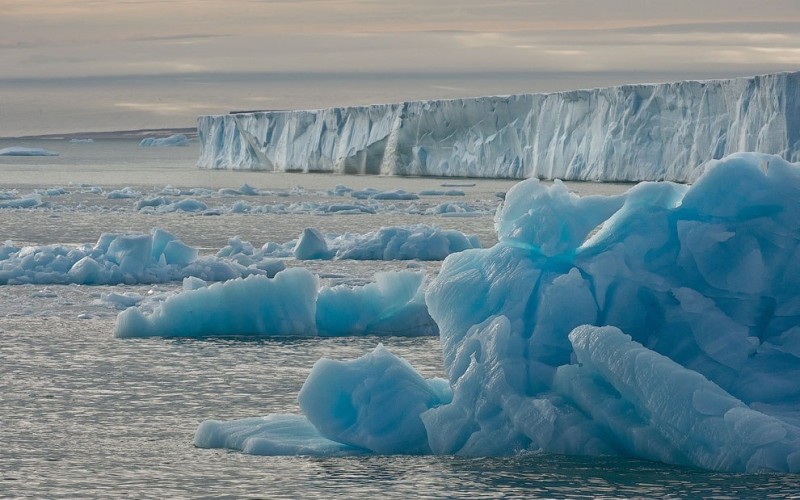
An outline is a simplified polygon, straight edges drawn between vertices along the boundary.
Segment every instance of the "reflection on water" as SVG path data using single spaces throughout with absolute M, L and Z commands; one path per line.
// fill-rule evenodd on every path
M 278 412 L 297 412 L 296 395 L 314 362 L 321 357 L 352 358 L 368 352 L 380 341 L 429 376 L 441 375 L 438 340 L 429 338 L 284 339 L 251 341 L 229 339 L 204 341 L 147 339 L 123 341 L 111 338 L 112 319 L 77 320 L 65 317 L 0 317 L 0 371 L 2 462 L 0 477 L 3 493 L 12 496 L 98 496 L 127 494 L 152 497 L 220 495 L 280 498 L 310 498 L 386 496 L 472 497 L 694 497 L 781 497 L 800 490 L 800 477 L 791 475 L 749 475 L 719 474 L 621 458 L 592 458 L 529 454 L 505 458 L 390 456 L 323 458 L 250 456 L 226 451 L 195 449 L 191 444 L 195 428 L 204 418 L 233 419 Z

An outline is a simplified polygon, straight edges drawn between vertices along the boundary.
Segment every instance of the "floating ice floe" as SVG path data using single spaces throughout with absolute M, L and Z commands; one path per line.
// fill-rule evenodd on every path
M 150 234 L 129 234 L 103 233 L 95 245 L 87 244 L 76 246 L 55 245 L 16 247 L 9 240 L 0 246 L 0 285 L 13 284 L 80 284 L 93 285 L 155 283 L 178 281 L 191 276 L 210 281 L 219 281 L 256 274 L 273 275 L 285 267 L 282 261 L 265 258 L 248 266 L 231 259 L 198 256 L 198 250 L 183 243 L 169 232 L 159 229 L 153 229 Z
M 135 204 L 136 210 L 144 212 L 164 213 L 179 212 L 185 212 L 198 213 L 207 211 L 209 209 L 208 205 L 200 201 L 190 198 L 186 198 L 178 200 L 171 200 L 165 197 L 155 197 L 157 198 L 139 199 Z
M 461 190 L 450 189 L 445 191 L 443 190 L 426 190 L 420 191 L 419 195 L 422 196 L 465 196 L 465 192 Z
M 0 246 L 0 284 L 85 284 L 90 285 L 160 283 L 195 277 L 208 281 L 221 281 L 253 275 L 273 276 L 286 267 L 281 257 L 294 257 L 300 260 L 336 258 L 362 260 L 441 260 L 451 253 L 479 247 L 478 239 L 453 230 L 446 230 L 424 225 L 403 227 L 387 227 L 371 233 L 324 236 L 313 228 L 306 229 L 300 240 L 283 244 L 267 243 L 260 249 L 237 237 L 230 238 L 227 245 L 218 251 L 215 256 L 200 256 L 196 248 L 186 245 L 171 233 L 157 228 L 146 234 L 103 233 L 95 245 L 85 244 L 77 246 L 53 245 L 17 247 L 9 240 Z M 22 202 L 18 200 L 0 201 L 0 207 Z M 41 203 L 41 197 L 27 199 L 32 204 Z
M 141 197 L 142 193 L 130 187 L 125 187 L 118 190 L 114 190 L 106 194 L 106 198 L 111 199 L 132 199 Z
M 15 190 L 0 192 L 0 209 L 16 209 L 47 210 L 60 212 L 79 211 L 119 211 L 134 210 L 144 214 L 157 215 L 178 212 L 194 213 L 200 215 L 257 214 L 281 215 L 286 214 L 310 214 L 323 216 L 395 213 L 414 215 L 427 215 L 445 217 L 466 217 L 487 216 L 495 213 L 498 203 L 498 199 L 446 202 L 432 206 L 430 198 L 420 201 L 417 194 L 408 192 L 369 190 L 369 193 L 381 195 L 376 198 L 366 196 L 362 199 L 324 199 L 331 197 L 343 197 L 354 190 L 343 185 L 324 191 L 308 191 L 298 186 L 289 190 L 269 191 L 244 184 L 237 188 L 210 189 L 206 188 L 178 188 L 169 185 L 162 188 L 123 187 L 105 192 L 101 187 L 85 185 L 72 186 L 68 189 L 57 187 L 38 189 L 31 193 L 21 194 Z M 60 196 L 60 199 L 42 202 L 41 196 Z M 131 200 L 132 204 L 108 203 L 108 200 Z M 280 198 L 282 202 L 263 203 L 264 198 Z M 431 195 L 440 191 L 430 191 Z
M 558 182 L 549 188 L 532 179 L 513 187 L 495 220 L 500 243 L 491 248 L 450 255 L 426 292 L 427 305 L 440 330 L 445 372 L 451 392 L 414 376 L 407 363 L 379 349 L 361 359 L 346 363 L 318 362 L 300 393 L 302 416 L 202 423 L 195 436 L 195 445 L 270 454 L 280 445 L 312 434 L 340 444 L 294 446 L 297 453 L 427 453 L 475 456 L 510 455 L 524 450 L 579 455 L 622 455 L 715 470 L 800 472 L 800 282 L 800 167 L 770 155 L 743 153 L 714 162 L 692 187 L 666 183 L 643 183 L 617 197 L 577 197 Z M 279 418 L 290 419 L 295 427 L 267 426 Z M 405 442 L 396 438 L 396 429 L 406 429 L 411 437 Z
M 0 156 L 58 156 L 60 153 L 41 148 L 34 148 L 14 146 L 15 147 L 8 147 L 0 149 Z
M 402 336 L 436 335 L 438 331 L 425 306 L 422 272 L 378 273 L 376 282 L 358 287 L 341 285 L 319 289 L 318 277 L 303 268 L 290 268 L 276 274 L 274 278 L 256 275 L 205 286 L 190 283 L 182 293 L 169 297 L 149 313 L 135 307 L 123 311 L 117 318 L 114 335 L 121 338 L 158 336 L 167 337 L 199 337 L 334 336 L 383 335 Z
M 143 147 L 177 147 L 188 146 L 190 142 L 189 138 L 183 134 L 176 134 L 166 137 L 148 137 L 141 140 L 139 145 Z
M 305 228 L 298 239 L 281 244 L 271 243 L 265 244 L 260 253 L 265 256 L 282 257 L 293 256 L 299 260 L 332 259 L 375 260 L 443 260 L 448 254 L 481 247 L 476 236 L 468 236 L 457 230 L 447 230 L 419 223 L 418 225 L 384 227 L 376 231 L 360 234 L 349 233 L 339 234 L 324 234 L 313 228 Z
M 0 198 L 0 208 L 24 209 L 31 208 L 37 208 L 42 207 L 42 195 L 35 193 L 34 193 L 18 198 L 8 199 Z

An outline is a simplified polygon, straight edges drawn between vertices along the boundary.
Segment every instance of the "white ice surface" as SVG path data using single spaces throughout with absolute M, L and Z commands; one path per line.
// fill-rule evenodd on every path
M 149 137 L 145 138 L 140 141 L 140 146 L 145 147 L 177 147 L 188 146 L 190 142 L 188 137 L 183 134 L 174 134 L 167 137 Z
M 399 175 L 622 181 L 661 180 L 688 182 L 700 175 L 703 163 L 735 152 L 750 151 L 778 154 L 790 161 L 800 161 L 800 72 L 721 80 L 632 85 L 546 94 L 528 94 L 434 101 L 423 101 L 302 111 L 270 111 L 200 117 L 197 123 L 202 152 L 197 165 L 203 168 Z

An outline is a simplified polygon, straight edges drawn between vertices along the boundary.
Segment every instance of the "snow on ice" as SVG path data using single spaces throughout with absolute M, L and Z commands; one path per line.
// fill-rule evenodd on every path
M 495 221 L 500 243 L 489 249 L 470 250 L 449 256 L 425 293 L 427 306 L 440 331 L 446 382 L 423 379 L 406 363 L 381 347 L 350 363 L 321 360 L 314 367 L 299 395 L 303 415 L 265 417 L 229 422 L 204 421 L 197 430 L 194 443 L 200 447 L 220 447 L 265 454 L 429 453 L 473 456 L 506 455 L 527 451 L 591 455 L 623 455 L 723 471 L 800 471 L 800 262 L 800 167 L 773 155 L 742 153 L 714 162 L 692 187 L 667 183 L 642 183 L 621 196 L 578 198 L 558 182 L 548 187 L 531 178 L 511 190 Z
M 663 180 L 685 182 L 694 180 L 701 173 L 704 162 L 743 150 L 777 154 L 792 162 L 800 161 L 800 72 L 721 80 L 631 85 L 545 94 L 529 94 L 335 108 L 305 111 L 270 111 L 198 117 L 198 130 L 201 146 L 200 167 L 281 171 L 317 171 L 363 174 L 620 181 Z

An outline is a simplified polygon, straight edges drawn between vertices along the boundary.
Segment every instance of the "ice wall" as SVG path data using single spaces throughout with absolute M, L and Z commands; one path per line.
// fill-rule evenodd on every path
M 800 161 L 800 71 L 726 80 L 631 85 L 547 94 L 528 94 L 294 111 L 270 111 L 198 117 L 198 131 L 202 149 L 198 166 L 203 168 L 402 175 L 624 181 L 656 180 L 693 181 L 699 174 L 703 163 L 735 152 L 750 151 L 777 154 L 790 161 Z

